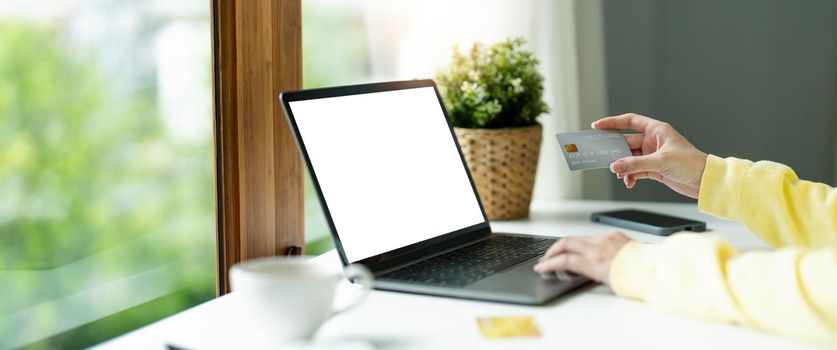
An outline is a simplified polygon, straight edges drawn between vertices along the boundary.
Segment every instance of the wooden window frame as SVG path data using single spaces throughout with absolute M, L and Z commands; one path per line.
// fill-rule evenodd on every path
M 211 0 L 212 14 L 214 126 L 215 130 L 217 249 L 217 292 L 219 296 L 229 292 L 228 273 L 230 267 L 237 262 L 263 256 L 301 254 L 304 241 L 304 186 L 301 160 L 277 97 L 280 91 L 301 89 L 302 83 L 302 69 L 301 0 Z

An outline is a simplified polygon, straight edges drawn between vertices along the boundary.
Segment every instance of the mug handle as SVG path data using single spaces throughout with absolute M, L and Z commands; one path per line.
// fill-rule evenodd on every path
M 337 315 L 353 309 L 362 303 L 371 291 L 374 278 L 370 271 L 365 266 L 358 264 L 352 264 L 345 267 L 343 271 L 344 275 L 351 281 L 353 280 L 361 285 L 362 289 L 352 301 L 345 306 L 334 311 L 332 315 Z

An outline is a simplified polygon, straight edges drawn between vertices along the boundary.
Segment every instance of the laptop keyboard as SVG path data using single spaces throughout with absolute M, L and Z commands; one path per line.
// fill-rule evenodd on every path
M 534 257 L 542 255 L 555 240 L 550 238 L 498 235 L 493 237 L 402 268 L 382 275 L 378 279 L 419 284 L 452 287 L 463 287 L 495 273 L 528 260 Z

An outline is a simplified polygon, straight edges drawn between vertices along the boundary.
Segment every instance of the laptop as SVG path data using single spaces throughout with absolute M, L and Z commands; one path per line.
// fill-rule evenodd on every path
M 543 304 L 590 282 L 584 277 L 565 275 L 545 277 L 533 271 L 533 266 L 557 238 L 532 235 L 493 232 L 487 218 L 435 84 L 432 80 L 413 80 L 284 92 L 279 98 L 319 198 L 337 250 L 344 265 L 356 263 L 366 266 L 375 276 L 374 289 L 479 300 L 536 305 Z

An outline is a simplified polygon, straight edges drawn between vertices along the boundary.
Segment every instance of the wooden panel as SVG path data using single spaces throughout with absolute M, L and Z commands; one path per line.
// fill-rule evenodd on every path
M 301 161 L 276 97 L 279 91 L 301 88 L 301 0 L 213 0 L 214 82 L 216 126 L 217 178 L 217 208 L 218 222 L 217 243 L 218 295 L 228 292 L 227 270 L 236 262 L 263 256 L 286 254 L 289 248 L 303 246 L 303 182 Z
M 301 254 L 304 243 L 304 182 L 302 161 L 276 94 L 275 92 L 270 98 L 272 102 L 273 113 L 276 117 L 273 131 L 274 135 L 284 135 L 275 141 L 276 149 L 283 153 L 280 157 L 274 158 L 276 171 L 275 184 L 276 211 L 275 220 L 277 247 L 281 248 L 276 254 L 285 254 L 287 247 L 298 247 L 296 253 Z M 277 1 L 278 7 L 272 11 L 273 17 L 273 59 L 277 67 L 294 67 L 297 69 L 278 69 L 273 72 L 272 78 L 273 85 L 277 92 L 302 88 L 302 41 L 301 0 L 294 1 Z

